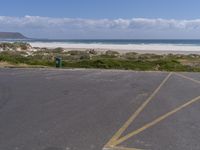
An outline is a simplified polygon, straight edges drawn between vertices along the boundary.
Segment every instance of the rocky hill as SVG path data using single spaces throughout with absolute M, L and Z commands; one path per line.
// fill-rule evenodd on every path
M 28 38 L 23 35 L 23 34 L 16 32 L 0 32 L 0 39 L 25 39 Z

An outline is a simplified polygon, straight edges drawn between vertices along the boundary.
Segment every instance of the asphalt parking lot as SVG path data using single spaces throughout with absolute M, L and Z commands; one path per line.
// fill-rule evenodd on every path
M 200 150 L 200 73 L 185 73 L 149 72 L 122 71 L 108 70 L 83 70 L 29 69 L 0 69 L 0 150 L 103 150 L 129 150 L 140 149 L 163 150 Z

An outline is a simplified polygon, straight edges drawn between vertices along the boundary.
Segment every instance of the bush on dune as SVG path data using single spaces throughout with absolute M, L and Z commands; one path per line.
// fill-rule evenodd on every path
M 26 50 L 32 47 L 31 46 L 31 45 L 27 43 L 21 42 L 15 42 L 13 43 L 0 43 L 0 48 L 2 48 L 4 50 L 18 50 L 16 49 Z
M 1 43 L 0 48 L 4 49 L 4 51 L 0 52 L 0 61 L 5 62 L 14 63 L 12 64 L 17 64 L 21 63 L 34 66 L 36 65 L 54 67 L 55 65 L 55 57 L 60 56 L 63 61 L 63 67 L 68 68 L 91 68 L 114 69 L 119 69 L 138 70 L 173 71 L 200 71 L 200 55 L 196 55 L 192 54 L 188 55 L 176 54 L 161 55 L 153 54 L 140 54 L 133 52 L 123 54 L 113 51 L 109 51 L 98 53 L 96 51 L 92 50 L 81 51 L 77 50 L 69 51 L 65 51 L 61 48 L 51 49 L 43 48 L 37 49 L 38 51 L 32 51 L 30 55 L 28 51 L 16 51 L 17 47 L 21 47 L 21 49 L 25 49 L 31 46 L 24 43 Z

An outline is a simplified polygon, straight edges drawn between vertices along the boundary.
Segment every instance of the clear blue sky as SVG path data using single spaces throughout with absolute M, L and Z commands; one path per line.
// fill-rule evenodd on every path
M 200 38 L 198 35 L 200 32 L 200 0 L 0 0 L 0 17 L 4 16 L 4 19 L 0 18 L 0 24 L 1 30 L 19 31 L 28 35 L 29 36 L 60 38 L 114 38 L 168 38 Z M 107 19 L 111 22 L 102 22 L 102 19 Z M 146 20 L 138 21 L 137 18 L 145 18 Z M 155 20 L 159 18 L 163 19 L 165 21 Z M 118 20 L 119 18 L 123 19 L 123 23 Z M 70 17 L 70 21 L 63 20 Z M 40 24 L 47 22 L 46 26 Z M 103 29 L 102 25 L 106 25 L 105 29 Z M 82 21 L 76 19 L 81 17 Z M 131 21 L 134 17 L 136 20 Z M 37 15 L 41 18 L 36 18 Z M 60 25 L 55 25 L 57 22 Z M 109 32 L 109 35 L 104 34 Z M 93 23 L 91 26 L 91 19 Z M 11 18 L 5 18 L 6 17 L 13 17 Z M 53 21 L 54 25 L 51 25 Z M 184 22 L 185 20 L 189 22 Z M 171 20 L 174 19 L 174 22 Z
M 200 0 L 0 0 L 1 7 L 0 12 L 1 15 L 10 16 L 22 16 L 26 15 L 56 17 L 89 18 L 93 18 L 97 19 L 102 18 L 128 18 L 139 17 L 148 18 L 183 19 L 195 19 L 200 17 Z

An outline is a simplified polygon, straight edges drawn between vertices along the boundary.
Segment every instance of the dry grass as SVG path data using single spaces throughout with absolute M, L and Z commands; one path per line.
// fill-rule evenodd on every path
M 21 63 L 17 64 L 13 64 L 8 62 L 3 61 L 5 62 L 0 61 L 0 68 L 47 68 L 47 67 L 39 65 L 29 65 Z

